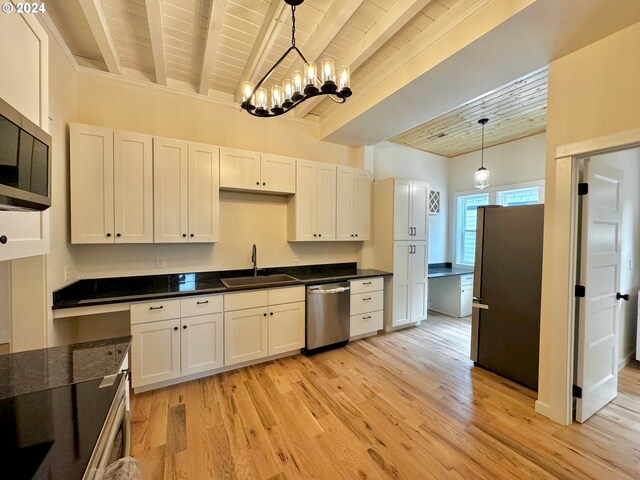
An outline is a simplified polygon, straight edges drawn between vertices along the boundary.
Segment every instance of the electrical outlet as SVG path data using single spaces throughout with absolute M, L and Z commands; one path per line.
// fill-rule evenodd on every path
M 156 268 L 165 268 L 165 257 L 156 257 Z
M 69 280 L 71 276 L 71 268 L 69 265 L 65 265 L 64 268 L 64 282 L 69 281 Z

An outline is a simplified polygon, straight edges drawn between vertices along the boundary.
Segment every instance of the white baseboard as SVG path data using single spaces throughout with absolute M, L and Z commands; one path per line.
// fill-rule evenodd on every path
M 635 359 L 636 353 L 635 351 L 630 351 L 623 359 L 619 360 L 618 367 L 618 371 L 622 370 L 622 369 L 628 365 Z
M 0 344 L 6 343 L 10 343 L 11 339 L 10 331 L 6 330 L 4 331 L 0 331 Z

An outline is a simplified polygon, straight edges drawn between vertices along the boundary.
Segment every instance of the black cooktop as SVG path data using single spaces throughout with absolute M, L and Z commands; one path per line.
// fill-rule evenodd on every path
M 0 461 L 5 472 L 12 472 L 12 479 L 37 479 L 58 480 L 81 479 L 87 466 L 108 413 L 123 374 L 121 373 L 112 385 L 100 388 L 102 379 L 97 379 L 17 396 L 0 400 Z

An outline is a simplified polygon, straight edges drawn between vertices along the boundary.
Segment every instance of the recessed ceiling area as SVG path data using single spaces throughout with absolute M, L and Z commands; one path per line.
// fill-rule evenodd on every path
M 548 69 L 543 68 L 472 100 L 457 108 L 441 116 L 390 139 L 391 142 L 415 148 L 427 152 L 447 157 L 452 157 L 480 149 L 480 127 L 477 121 L 482 118 L 490 119 L 485 128 L 485 147 L 490 147 L 540 133 L 546 131 L 547 91 Z

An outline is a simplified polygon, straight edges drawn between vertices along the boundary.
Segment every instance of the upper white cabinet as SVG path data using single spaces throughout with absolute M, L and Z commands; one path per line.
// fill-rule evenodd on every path
M 337 168 L 337 202 L 336 225 L 336 240 L 361 241 L 370 239 L 371 193 L 372 178 L 371 173 L 365 170 L 348 167 L 341 166 Z
M 297 193 L 289 201 L 288 216 L 288 241 L 336 241 L 336 179 L 337 167 L 331 164 L 302 160 L 297 160 L 296 175 Z
M 296 192 L 295 159 L 286 157 L 236 149 L 222 148 L 220 152 L 220 188 L 232 190 L 255 191 L 290 194 Z
M 153 186 L 154 190 L 154 242 L 159 243 L 193 243 L 214 242 L 218 240 L 219 232 L 218 222 L 219 204 L 219 147 L 189 143 L 177 140 L 161 138 L 154 138 Z
M 148 243 L 153 241 L 153 224 L 152 141 L 150 136 L 127 132 L 120 132 L 105 128 L 76 124 L 71 124 L 71 163 L 70 167 L 71 183 L 71 223 L 72 243 Z
M 394 184 L 394 195 L 393 199 L 394 211 L 394 240 L 428 240 L 428 199 L 429 183 L 416 180 L 411 180 L 395 179 Z

